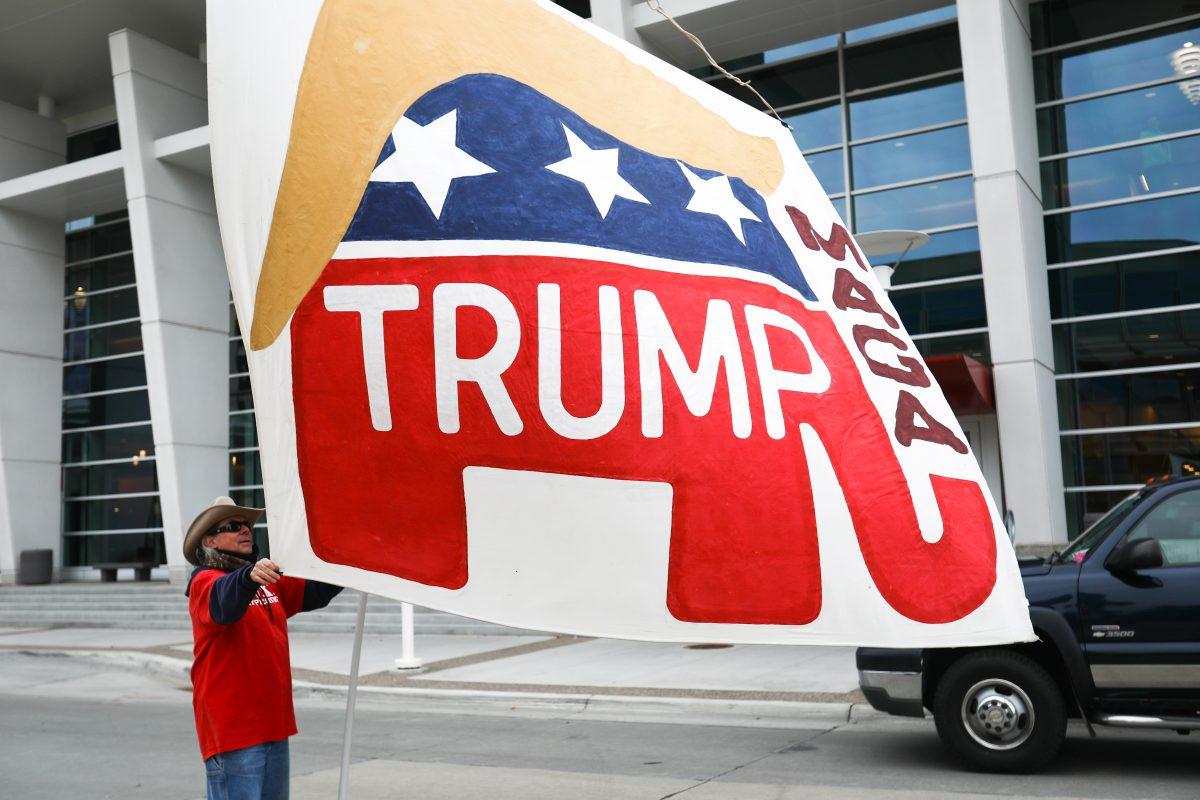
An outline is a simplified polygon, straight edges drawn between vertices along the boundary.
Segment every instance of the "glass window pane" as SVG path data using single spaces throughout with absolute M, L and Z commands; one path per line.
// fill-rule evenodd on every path
M 1045 218 L 1045 229 L 1048 263 L 1058 263 L 1172 248 L 1200 243 L 1200 193 L 1196 193 L 1082 211 L 1050 215 Z
M 908 253 L 892 277 L 892 286 L 900 286 L 904 284 L 981 273 L 981 262 L 977 227 L 933 234 L 927 244 Z M 891 253 L 870 258 L 872 265 L 896 263 L 901 253 Z
M 954 76 L 925 83 L 907 85 L 853 98 L 849 101 L 850 134 L 853 141 L 942 123 L 966 119 L 965 97 L 961 77 Z
M 1053 326 L 1056 371 L 1060 373 L 1086 372 L 1195 361 L 1200 351 L 1200 311 L 1151 314 L 1121 318 L 1062 324 Z
M 912 335 L 976 328 L 987 326 L 982 281 L 973 281 L 967 283 L 902 290 L 889 291 L 889 297 L 906 329 Z
M 131 240 L 128 223 L 122 221 L 68 233 L 66 239 L 66 260 L 69 263 L 131 250 Z
M 1072 492 L 1066 494 L 1066 503 L 1068 527 L 1068 539 L 1073 539 L 1093 524 L 1098 521 L 1110 510 L 1129 496 L 1127 492 Z
M 973 189 L 973 177 L 960 178 L 862 195 L 854 198 L 855 212 L 855 227 L 857 231 L 888 230 L 920 230 L 973 222 L 975 218 L 975 207 Z
M 1187 252 L 1050 271 L 1051 313 L 1054 318 L 1090 315 L 1177 305 L 1200 303 L 1200 251 Z
M 1170 495 L 1152 508 L 1135 526 L 1126 539 L 1130 542 L 1153 539 L 1158 542 L 1162 552 L 1164 566 L 1179 566 L 1200 564 L 1200 525 L 1196 524 L 1200 517 L 1200 491 L 1190 490 Z
M 843 151 L 839 149 L 825 152 L 814 155 L 807 155 L 805 159 L 823 189 L 827 195 L 843 193 L 845 189 L 843 155 Z
M 72 266 L 67 268 L 64 286 L 64 296 L 69 295 L 81 288 L 86 292 L 131 284 L 136 282 L 132 254 L 124 254 Z
M 129 216 L 126 209 L 122 208 L 115 211 L 101 213 L 66 221 L 64 228 L 65 232 L 70 234 L 94 227 L 104 223 L 125 220 Z
M 138 352 L 142 351 L 141 323 L 136 322 L 72 332 L 64 334 L 64 347 L 63 360 L 67 362 L 107 356 Z
M 241 339 L 237 339 L 229 341 L 229 370 L 231 374 L 243 373 L 248 372 L 248 364 L 244 344 Z
M 71 467 L 63 469 L 64 497 L 74 497 L 94 495 L 149 492 L 157 491 L 156 462 L 152 460 L 132 459 L 129 462 L 81 467 Z
M 720 62 L 721 66 L 726 70 L 736 74 L 740 70 L 744 70 L 764 64 L 764 54 L 760 52 Z M 721 75 L 720 71 L 708 64 L 688 70 L 689 74 L 704 79 Z
M 64 328 L 73 328 L 124 319 L 138 319 L 139 310 L 136 287 L 126 289 L 97 295 L 72 297 L 64 301 Z
M 756 90 L 772 105 L 777 107 L 837 96 L 839 92 L 836 52 L 797 61 L 770 66 L 739 75 L 742 79 L 750 81 Z M 712 81 L 713 85 L 757 109 L 762 109 L 762 103 L 753 93 L 725 78 L 720 78 Z
M 269 544 L 268 529 L 265 525 L 265 514 L 260 520 L 253 530 L 254 538 L 254 544 L 258 547 L 261 557 L 270 558 L 270 549 Z
M 68 536 L 64 538 L 64 565 L 68 567 L 85 566 L 101 563 L 127 563 L 135 561 L 154 561 L 159 564 L 166 564 L 162 532 L 142 533 L 101 535 Z
M 264 508 L 265 504 L 264 493 L 262 489 L 254 489 L 252 490 L 231 490 L 230 497 L 239 505 L 250 508 Z
M 768 64 L 836 48 L 838 43 L 838 38 L 835 34 L 815 39 L 765 51 L 762 55 L 764 63 Z
M 1200 370 L 1187 370 L 1149 372 L 1130 375 L 1105 376 L 1058 381 L 1058 401 L 1060 425 L 1064 430 L 1192 422 L 1200 422 L 1200 397 L 1195 389 L 1200 382 Z
M 150 413 L 147 390 L 139 390 L 131 392 L 78 398 L 64 397 L 63 412 L 63 428 L 67 429 L 150 420 Z
M 63 372 L 63 392 L 68 395 L 145 386 L 146 380 L 144 360 L 141 354 L 109 361 L 69 365 L 65 365 Z
M 253 408 L 253 399 L 249 376 L 242 376 L 230 379 L 230 400 L 229 411 L 249 410 Z
M 929 11 L 923 12 L 852 30 L 846 33 L 846 42 L 852 43 L 913 29 L 957 18 L 955 5 L 951 5 Z
M 1134 2 L 1127 0 L 1070 0 L 1070 2 L 1043 2 L 1030 5 L 1030 15 L 1035 49 L 1079 41 L 1168 20 L 1192 13 L 1196 10 L 1180 0 L 1141 0 Z
M 990 350 L 988 336 L 985 332 L 976 334 L 954 335 L 917 340 L 915 343 L 922 356 L 926 358 L 942 355 L 964 354 L 984 364 L 990 364 Z
M 1143 145 L 1080 157 L 1044 162 L 1041 167 L 1044 207 L 1056 208 L 1186 188 L 1200 185 L 1200 136 Z
M 244 451 L 230 454 L 229 479 L 229 486 L 234 487 L 253 485 L 263 485 L 261 464 L 258 451 Z
M 576 15 L 585 19 L 591 17 L 591 5 L 590 0 L 552 0 L 555 4 Z
M 1107 40 L 1078 48 L 1035 57 L 1034 65 L 1039 101 L 1067 98 L 1184 74 L 1179 60 L 1186 55 L 1185 45 L 1200 42 L 1200 28 L 1194 21 L 1170 28 L 1140 33 L 1120 40 Z
M 846 218 L 846 200 L 845 196 L 840 198 L 832 199 L 831 202 L 838 215 L 839 219 L 844 222 Z
M 845 51 L 846 88 L 850 92 L 962 67 L 957 24 L 948 24 L 900 37 L 886 39 L 849 47 Z
M 1037 110 L 1040 153 L 1045 155 L 1130 141 L 1200 128 L 1200 106 L 1190 101 L 1188 81 L 1135 90 Z
M 809 107 L 789 114 L 785 113 L 783 118 L 791 128 L 792 135 L 801 151 L 840 143 L 843 139 L 840 105 L 836 103 L 818 107 Z
M 967 126 L 955 127 L 851 147 L 853 188 L 859 189 L 970 170 L 971 164 Z
M 67 151 L 65 160 L 69 163 L 100 155 L 120 149 L 119 127 L 116 122 L 69 135 L 66 140 Z
M 136 456 L 143 458 L 147 455 L 153 454 L 154 448 L 151 426 L 148 424 L 143 426 L 98 430 L 75 433 L 63 432 L 63 463 L 71 463 L 119 458 L 130 459 Z
M 234 449 L 258 446 L 256 428 L 253 414 L 231 415 L 229 424 L 230 432 L 230 449 Z
M 1175 430 L 1138 431 L 1121 433 L 1073 435 L 1061 437 L 1066 486 L 1105 486 L 1143 484 L 1151 477 L 1179 473 L 1179 464 L 1186 463 L 1200 469 L 1200 427 Z

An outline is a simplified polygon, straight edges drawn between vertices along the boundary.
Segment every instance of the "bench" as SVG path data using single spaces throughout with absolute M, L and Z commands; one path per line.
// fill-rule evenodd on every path
M 130 562 L 98 563 L 91 566 L 101 571 L 101 582 L 116 582 L 119 568 L 133 568 L 136 581 L 149 581 L 152 569 L 159 564 L 155 561 L 136 561 Z

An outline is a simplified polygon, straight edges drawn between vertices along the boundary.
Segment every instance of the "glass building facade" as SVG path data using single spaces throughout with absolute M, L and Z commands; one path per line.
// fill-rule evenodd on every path
M 1031 541 L 1064 540 L 1151 476 L 1200 470 L 1200 56 L 1200 6 L 1193 0 L 1029 0 L 1029 41 L 978 29 L 978 9 L 964 2 L 763 51 L 769 36 L 745 24 L 745 48 L 733 49 L 714 22 L 708 39 L 731 54 L 762 50 L 724 63 L 726 68 L 754 85 L 784 118 L 808 163 L 852 232 L 911 228 L 929 233 L 930 243 L 908 254 L 893 277 L 889 296 L 924 356 L 963 353 L 996 366 L 997 386 L 1013 363 L 1045 362 L 1038 396 L 1057 399 L 1039 406 L 1039 437 L 1019 458 L 1041 457 L 1054 481 L 1037 478 L 1046 493 L 1026 503 L 1022 518 Z M 61 498 L 50 489 L 44 505 L 61 504 L 61 522 L 62 566 L 69 569 L 102 562 L 179 561 L 165 546 L 181 523 L 162 514 L 195 501 L 161 503 L 130 223 L 120 192 L 101 201 L 83 201 L 66 226 L 62 333 Z M 262 474 L 245 350 L 229 306 L 227 474 L 217 473 L 205 493 L 226 490 L 238 503 L 263 506 Z M 1038 152 L 1018 169 L 1043 207 L 1008 208 L 991 197 L 978 217 L 969 132 L 1014 121 Z M 121 148 L 119 126 L 97 105 L 66 123 L 65 161 L 96 159 Z M 977 101 L 982 47 L 1029 60 L 1029 73 L 1008 77 L 1008 85 L 1020 84 L 1019 113 Z M 1022 286 L 1047 291 L 1049 320 L 1033 312 L 1032 351 L 1012 354 L 1013 319 L 1003 314 L 1006 270 L 1024 270 Z M 1046 248 L 990 249 L 1008 215 L 1028 230 L 1041 217 Z M 1002 402 L 995 417 L 974 420 L 990 426 L 1007 477 L 1022 434 L 1004 433 L 1005 409 Z M 759 99 L 711 68 L 693 73 L 757 108 Z M 559 4 L 578 14 L 614 19 L 614 4 L 567 0 Z M 698 11 L 676 10 L 702 26 L 710 15 L 737 14 L 736 3 L 711 3 Z M 660 23 L 623 2 L 621 14 L 643 38 Z M 845 18 L 878 19 L 874 4 L 845 0 Z M 994 319 L 989 323 L 979 225 L 987 234 L 987 278 Z M 1019 495 L 1013 479 L 992 484 L 1003 505 Z M 979 158 L 980 198 L 996 173 Z M 54 318 L 44 332 L 52 350 L 59 323 Z M 183 493 L 164 476 L 162 498 Z M 1026 28 L 1020 4 L 1009 3 L 1022 31 Z M 123 170 L 111 156 L 97 170 Z M 872 257 L 875 264 L 896 263 L 894 254 Z M 266 519 L 255 533 L 265 549 Z M 1014 301 L 1034 311 L 1026 293 Z M 1056 481 L 1061 456 L 1063 493 Z M 57 446 L 52 425 L 46 446 Z M 193 170 L 203 154 L 185 160 Z
M 930 234 L 928 245 L 909 254 L 894 276 L 890 298 L 924 356 L 963 352 L 985 363 L 990 359 L 960 49 L 954 5 L 935 10 L 762 53 L 724 65 L 737 77 L 752 84 L 785 120 L 812 170 L 852 232 L 911 228 Z M 708 67 L 695 73 L 756 108 L 763 105 L 752 93 Z M 894 263 L 899 253 L 872 258 L 875 264 Z
M 1069 537 L 1151 476 L 1200 470 L 1200 219 L 1200 11 L 1184 0 L 1033 0 L 1030 11 L 1041 186 L 1053 347 Z M 795 141 L 852 232 L 910 228 L 931 234 L 930 244 L 910 254 L 892 279 L 891 299 L 924 356 L 962 352 L 986 363 L 990 357 L 955 6 L 756 54 L 723 65 L 740 78 L 749 81 L 790 125 Z M 756 108 L 762 104 L 754 95 L 709 67 L 695 73 Z
M 81 567 L 106 562 L 165 561 L 162 522 L 132 247 L 127 212 L 121 210 L 69 222 L 66 227 L 66 255 L 64 294 L 62 457 L 64 567 Z M 265 505 L 246 355 L 231 300 L 229 311 L 229 495 L 239 504 L 257 507 Z M 98 156 L 121 148 L 116 125 L 105 125 L 77 133 L 67 140 L 67 162 Z M 266 516 L 256 525 L 255 540 L 267 553 Z
M 1129 3 L 1111 0 L 1032 3 L 1033 63 L 1052 328 L 1068 524 L 1072 534 L 1152 476 L 1200 470 L 1200 404 L 1195 387 L 1200 379 L 1200 12 L 1186 1 Z
M 64 299 L 62 448 L 63 526 L 63 561 L 66 568 L 105 562 L 164 561 L 162 524 L 139 310 L 127 214 L 123 210 L 73 221 L 66 226 L 66 257 Z
M 253 402 L 246 351 L 231 298 L 229 308 L 229 485 L 231 498 L 238 504 L 249 507 L 265 508 L 265 500 Z M 267 520 L 265 514 L 255 526 L 255 541 L 265 555 L 269 552 L 267 537 Z

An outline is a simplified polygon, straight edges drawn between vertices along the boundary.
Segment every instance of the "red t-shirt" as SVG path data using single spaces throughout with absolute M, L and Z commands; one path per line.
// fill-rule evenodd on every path
M 213 620 L 209 609 L 214 582 L 230 574 L 214 569 L 203 569 L 193 575 L 188 593 L 194 640 L 194 661 L 191 673 L 194 688 L 193 705 L 202 758 L 263 743 L 282 740 L 297 733 L 292 697 L 287 618 L 302 610 L 305 580 L 283 576 L 275 585 L 260 587 L 239 621 L 223 625 Z

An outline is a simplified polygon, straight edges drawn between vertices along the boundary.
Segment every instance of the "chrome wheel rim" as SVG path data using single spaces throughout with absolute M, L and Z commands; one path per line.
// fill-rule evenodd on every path
M 1004 679 L 993 678 L 978 682 L 965 693 L 961 708 L 961 716 L 965 729 L 975 742 L 987 749 L 1001 751 L 1014 749 L 1029 739 L 1034 729 L 1035 715 L 1033 704 L 1027 694 L 1017 685 Z

